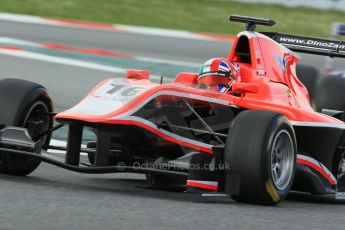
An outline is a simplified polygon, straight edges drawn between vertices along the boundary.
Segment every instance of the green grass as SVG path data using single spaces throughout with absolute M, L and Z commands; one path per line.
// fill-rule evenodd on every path
M 329 37 L 331 21 L 345 21 L 344 13 L 339 11 L 327 11 L 304 8 L 291 8 L 275 5 L 252 4 L 240 3 L 231 1 L 211 0 L 1 0 L 0 11 L 7 12 L 63 18 L 110 23 L 116 23 L 187 30 L 198 32 L 229 34 L 235 34 L 243 29 L 243 25 L 229 23 L 228 18 L 229 14 L 238 14 L 275 19 L 278 25 L 269 30 L 316 36 Z M 261 30 L 268 30 L 262 27 Z

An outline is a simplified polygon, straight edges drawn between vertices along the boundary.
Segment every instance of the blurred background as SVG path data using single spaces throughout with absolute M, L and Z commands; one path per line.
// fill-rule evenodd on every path
M 301 1 L 297 0 L 221 0 L 171 0 L 167 1 L 157 0 L 148 0 L 144 1 L 136 0 L 51 0 L 47 1 L 43 0 L 1 0 L 0 10 L 6 12 L 79 20 L 83 20 L 99 22 L 146 26 L 187 30 L 190 31 L 205 32 L 225 34 L 234 34 L 242 29 L 242 25 L 229 24 L 228 19 L 229 14 L 238 14 L 269 18 L 275 19 L 279 24 L 273 29 L 285 32 L 298 33 L 319 36 L 329 36 L 330 24 L 334 21 L 344 21 L 345 0 L 305 0 Z
M 2 63 L 8 63 L 1 67 L 0 73 L 9 76 L 31 78 L 47 86 L 55 97 L 65 99 L 56 103 L 57 110 L 63 110 L 74 104 L 98 81 L 108 76 L 123 76 L 127 68 L 149 69 L 158 79 L 161 75 L 171 80 L 180 71 L 196 72 L 203 62 L 210 58 L 227 56 L 231 47 L 231 38 L 244 29 L 244 25 L 228 22 L 229 14 L 237 14 L 274 19 L 278 24 L 272 27 L 259 27 L 257 31 L 275 31 L 328 38 L 333 36 L 333 22 L 345 22 L 344 12 L 345 0 L 308 0 L 304 1 L 290 0 L 286 1 L 270 0 L 168 0 L 148 0 L 144 1 L 134 0 L 24 0 L 1 0 L 0 9 L 0 45 L 22 49 L 26 54 L 16 54 L 16 59 L 20 56 L 22 68 L 13 58 L 14 54 L 2 49 Z M 312 65 L 323 74 L 326 68 L 333 70 L 342 70 L 342 62 L 338 60 L 328 62 L 325 58 L 311 55 L 302 55 L 301 64 Z M 81 74 L 84 84 L 77 84 L 79 88 L 75 90 L 76 85 L 60 79 L 79 80 Z M 63 95 L 55 82 L 63 85 L 65 91 Z M 46 79 L 46 75 L 59 75 L 59 78 Z M 76 96 L 72 97 L 65 92 L 69 92 Z
M 291 0 L 286 1 L 272 0 L 172 0 L 168 1 L 158 0 L 141 1 L 137 0 L 23 0 L 1 0 L 0 9 L 0 77 L 22 78 L 40 83 L 47 87 L 53 98 L 57 112 L 68 109 L 82 99 L 88 91 L 100 81 L 110 77 L 123 77 L 128 69 L 147 69 L 151 71 L 153 81 L 159 81 L 162 76 L 165 82 L 171 81 L 179 72 L 197 72 L 204 62 L 210 58 L 227 56 L 231 48 L 233 36 L 244 29 L 244 25 L 229 22 L 229 15 L 235 14 L 274 19 L 278 23 L 272 27 L 258 27 L 258 31 L 277 31 L 287 33 L 338 39 L 343 31 L 335 22 L 344 22 L 345 0 L 307 0 L 303 1 Z M 318 81 L 326 74 L 343 74 L 342 60 L 302 54 L 300 63 L 303 68 L 299 67 L 299 76 L 313 97 Z M 55 138 L 63 140 L 66 136 L 66 130 L 63 129 L 55 134 Z

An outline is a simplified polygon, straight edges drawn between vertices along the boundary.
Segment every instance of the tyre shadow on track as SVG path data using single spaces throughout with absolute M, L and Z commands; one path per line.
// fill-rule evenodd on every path
M 345 205 L 345 200 L 336 200 L 334 196 L 335 195 L 312 195 L 307 193 L 297 192 L 290 192 L 286 199 L 286 200 L 298 202 L 316 203 L 321 204 L 330 204 Z
M 18 184 L 28 189 L 32 186 L 37 186 L 44 187 L 44 190 L 51 190 L 72 193 L 77 195 L 81 192 L 95 195 L 95 193 L 108 193 L 112 195 L 121 194 L 121 195 L 138 197 L 156 199 L 160 199 L 185 202 L 201 203 L 216 203 L 237 204 L 230 198 L 206 198 L 197 193 L 188 193 L 179 191 L 161 190 L 154 189 L 147 183 L 145 179 L 136 179 L 137 175 L 133 175 L 134 178 L 121 178 L 122 175 L 109 176 L 108 174 L 106 179 L 98 175 L 85 175 L 75 174 L 70 176 L 70 174 L 66 175 L 56 174 L 49 178 L 45 175 L 37 174 L 30 176 L 22 177 L 3 175 L 0 174 L 0 181 L 12 184 Z
M 59 173 L 53 173 L 53 176 L 49 175 L 35 174 L 31 176 L 22 177 L 3 175 L 0 174 L 0 180 L 9 183 L 20 184 L 24 186 L 37 186 L 44 187 L 46 191 L 47 189 L 58 190 L 65 193 L 73 193 L 77 194 L 81 192 L 89 193 L 97 195 L 97 193 L 119 194 L 129 196 L 146 198 L 170 200 L 175 201 L 199 203 L 209 203 L 241 205 L 237 203 L 228 197 L 202 197 L 201 194 L 167 190 L 160 190 L 154 189 L 147 183 L 145 179 L 141 179 L 140 176 L 134 174 L 132 175 L 126 174 L 106 175 L 104 179 L 101 175 L 84 175 L 67 172 L 67 180 L 66 176 Z M 306 193 L 290 192 L 287 198 L 288 201 L 319 204 L 332 204 L 345 205 L 345 201 L 337 200 L 330 196 L 312 195 Z
M 39 170 L 30 176 L 22 177 L 4 175 L 0 174 L 0 181 L 3 181 L 2 185 L 7 186 L 4 184 L 18 184 L 23 186 L 26 190 L 33 186 L 43 187 L 47 190 L 59 191 L 62 193 L 66 193 L 66 192 L 78 195 L 81 192 L 93 195 L 96 193 L 107 193 L 111 195 L 121 194 L 121 195 L 146 198 L 167 200 L 184 202 L 201 203 L 213 203 L 229 205 L 229 204 L 238 205 L 244 205 L 237 203 L 228 197 L 202 197 L 201 194 L 167 190 L 160 190 L 154 189 L 148 184 L 143 175 L 133 174 L 94 175 L 86 175 L 63 171 L 59 169 L 43 166 L 45 169 L 49 169 L 49 175 Z M 337 204 L 344 205 L 345 201 L 336 200 L 330 196 L 310 195 L 305 193 L 291 192 L 287 198 L 288 201 L 305 203 L 324 204 Z

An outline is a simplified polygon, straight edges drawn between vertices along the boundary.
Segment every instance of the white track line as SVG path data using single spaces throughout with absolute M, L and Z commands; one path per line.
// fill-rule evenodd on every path
M 18 57 L 23 58 L 36 60 L 54 63 L 67 65 L 98 70 L 111 72 L 116 73 L 124 73 L 128 70 L 124 69 L 98 64 L 71 59 L 67 58 L 57 57 L 26 51 L 15 51 L 4 49 L 0 49 L 0 54 Z
M 201 63 L 189 62 L 180 61 L 164 59 L 147 57 L 137 56 L 133 56 L 132 59 L 135 60 L 149 62 L 163 64 L 179 65 L 198 68 L 201 66 Z M 15 45 L 24 46 L 38 47 L 43 48 L 47 48 L 47 47 L 40 43 L 33 42 L 24 40 L 7 37 L 0 37 L 0 43 Z
M 0 20 L 15 22 L 25 23 L 32 24 L 39 24 L 48 25 L 52 25 L 52 23 L 42 19 L 41 17 L 25 15 L 18 14 L 4 13 L 0 13 Z
M 57 57 L 26 51 L 9 50 L 5 49 L 0 49 L 0 54 L 17 57 L 35 60 L 66 65 L 79 67 L 84 68 L 97 70 L 121 74 L 125 74 L 127 73 L 127 69 L 120 68 L 104 65 L 88 62 L 71 59 L 67 58 Z M 155 75 L 151 75 L 150 78 L 154 80 L 159 80 L 162 78 L 159 76 Z
M 24 40 L 18 39 L 7 37 L 0 37 L 0 43 L 2 43 L 14 45 L 33 46 L 31 47 L 40 47 L 44 48 L 43 47 L 41 44 L 34 42 L 32 42 Z

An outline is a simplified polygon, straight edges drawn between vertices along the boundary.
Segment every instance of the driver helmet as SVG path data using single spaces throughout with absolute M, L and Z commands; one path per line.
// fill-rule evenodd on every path
M 201 68 L 199 72 L 198 79 L 197 77 L 198 84 L 212 87 L 225 86 L 230 86 L 237 78 L 238 73 L 239 69 L 238 65 L 229 61 L 228 59 L 224 58 L 214 58 L 205 62 L 205 63 Z

